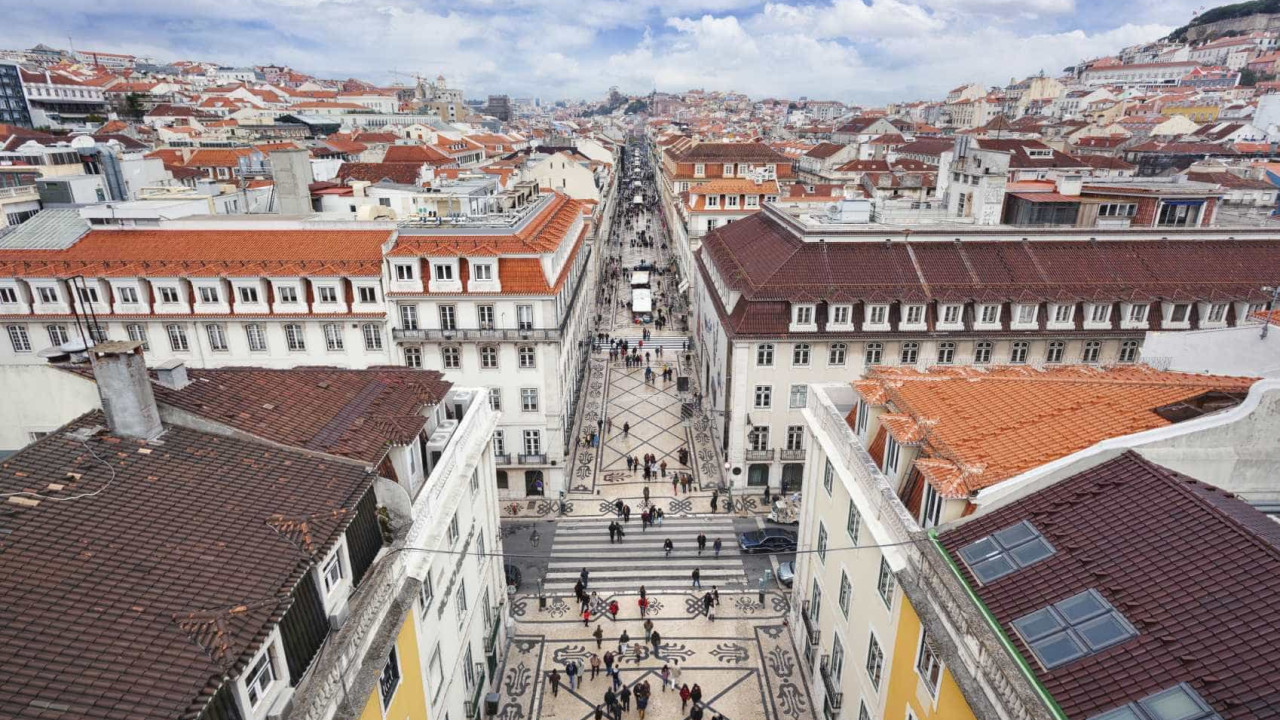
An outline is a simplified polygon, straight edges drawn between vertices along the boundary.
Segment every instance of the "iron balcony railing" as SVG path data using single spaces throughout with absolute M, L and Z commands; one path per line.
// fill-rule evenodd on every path
M 405 329 L 395 328 L 391 331 L 396 341 L 442 341 L 465 342 L 500 341 L 560 341 L 564 334 L 558 329 L 484 329 L 480 328 L 447 330 L 435 329 Z
M 785 449 L 781 450 L 781 460 L 804 460 L 806 452 L 804 448 L 800 448 L 798 449 Z
M 826 698 L 826 703 L 832 710 L 839 711 L 842 705 L 842 692 L 839 691 L 839 680 L 833 676 L 831 666 L 831 657 L 828 653 L 822 656 L 820 663 L 820 674 L 822 678 L 824 686 Z
M 528 454 L 522 453 L 518 455 L 519 464 L 524 465 L 541 465 L 546 464 L 547 460 L 546 454 Z
M 811 610 L 811 604 L 809 600 L 802 601 L 802 611 L 801 615 L 810 643 L 816 645 L 820 637 L 820 629 L 816 625 L 816 621 Z
M 494 454 L 495 464 L 500 465 L 512 465 L 512 457 L 510 453 L 499 453 L 495 452 Z
M 745 459 L 748 461 L 771 461 L 774 459 L 775 449 L 769 449 L 767 450 L 747 450 L 745 453 Z

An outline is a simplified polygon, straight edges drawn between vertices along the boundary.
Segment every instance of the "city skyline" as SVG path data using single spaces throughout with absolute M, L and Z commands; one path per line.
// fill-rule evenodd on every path
M 748 0 L 647 0 L 638 3 L 604 2 L 581 8 L 556 0 L 510 3 L 478 2 L 459 7 L 407 0 L 389 0 L 373 8 L 337 0 L 269 0 L 265 2 L 191 3 L 180 9 L 159 2 L 91 3 L 74 0 L 55 9 L 33 5 L 11 8 L 13 22 L 0 32 L 0 42 L 12 47 L 46 44 L 154 57 L 159 60 L 206 60 L 232 65 L 282 64 L 323 77 L 355 77 L 380 84 L 412 83 L 411 74 L 442 75 L 473 97 L 499 93 L 555 100 L 596 99 L 614 85 L 627 94 L 699 88 L 741 92 L 753 97 L 810 97 L 870 105 L 935 97 L 964 82 L 993 85 L 1040 72 L 1053 76 L 1079 60 L 1110 54 L 1127 45 L 1155 40 L 1190 19 L 1198 4 L 1185 0 L 1167 3 L 1144 0 L 1119 6 L 1097 0 L 838 0 L 816 3 L 755 2 Z

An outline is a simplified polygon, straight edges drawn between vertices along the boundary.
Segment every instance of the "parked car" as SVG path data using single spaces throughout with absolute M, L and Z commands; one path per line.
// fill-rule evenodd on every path
M 518 567 L 509 563 L 504 565 L 506 584 L 518 591 L 522 581 L 522 574 Z
M 777 574 L 777 578 L 782 585 L 789 588 L 793 585 L 795 573 L 795 561 L 789 561 L 780 564 Z
M 778 499 L 773 502 L 771 511 L 766 518 L 768 521 L 780 524 L 799 525 L 799 512 L 800 506 L 799 495 L 798 493 L 790 499 Z
M 777 528 L 768 528 L 766 529 L 742 533 L 739 538 L 739 543 L 742 550 L 747 553 L 768 552 L 766 553 L 793 552 L 797 549 L 797 535 L 793 532 Z

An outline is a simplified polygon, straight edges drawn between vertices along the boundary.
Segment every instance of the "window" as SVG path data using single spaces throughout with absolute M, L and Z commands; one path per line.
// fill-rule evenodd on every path
M 829 459 L 825 461 L 823 479 L 823 485 L 828 495 L 831 495 L 833 490 L 834 474 L 834 468 Z
M 1222 720 L 1220 716 L 1209 706 L 1193 688 L 1186 684 L 1182 683 L 1101 714 L 1092 716 L 1089 720 Z
M 816 576 L 811 587 L 810 606 L 810 616 L 815 622 L 819 619 L 821 606 L 822 594 L 821 588 Z
M 918 343 L 914 342 L 903 342 L 901 349 L 901 364 L 910 365 L 916 364 L 918 357 Z
M 259 298 L 258 289 L 255 287 L 241 287 L 238 289 L 240 300 L 245 303 L 259 303 Z
M 1052 669 L 1128 640 L 1138 634 L 1131 624 L 1097 591 L 1089 589 L 1059 602 L 1014 620 L 1012 624 L 1040 663 L 1047 669 Z
M 896 579 L 886 559 L 882 555 L 877 586 L 877 591 L 887 608 L 892 608 Z
M 1000 305 L 983 305 L 981 309 L 981 322 L 984 324 L 994 324 L 999 321 L 1000 309 Z
M 56 288 L 48 287 L 40 287 L 38 290 L 39 297 L 42 304 L 53 304 L 59 302 L 59 297 Z
M 1022 521 L 976 541 L 960 549 L 959 554 L 976 578 L 984 585 L 1053 555 L 1055 551 L 1034 525 L 1027 521 Z
M 176 324 L 169 324 L 166 328 L 171 348 L 173 352 L 184 352 L 189 350 L 189 346 L 188 339 L 183 326 Z
M 283 327 L 286 338 L 287 346 L 290 351 L 305 351 L 305 340 L 303 328 L 300 324 L 287 324 Z
M 943 507 L 943 499 L 940 494 L 936 491 L 931 483 L 926 483 L 924 493 L 924 501 L 921 511 L 921 523 L 925 529 L 931 528 L 940 524 Z
M 69 336 L 66 327 L 62 325 L 46 325 L 46 331 L 51 345 L 55 347 L 61 346 L 69 341 Z
M 847 352 L 847 345 L 844 343 L 832 343 L 829 347 L 829 354 L 828 363 L 832 366 L 840 366 L 845 364 Z
M 786 449 L 792 451 L 799 451 L 803 450 L 804 426 L 788 426 L 787 432 Z
M 297 288 L 292 286 L 283 286 L 278 289 L 279 301 L 282 303 L 298 303 L 298 295 Z
M 82 303 L 95 303 L 99 302 L 99 297 L 97 288 L 91 287 L 79 287 L 77 290 L 78 297 Z
M 832 679 L 838 682 L 842 674 L 844 655 L 844 650 L 839 635 L 833 636 L 833 647 L 829 669 Z
M 1037 306 L 1028 304 L 1017 305 L 1017 322 L 1020 324 L 1034 324 L 1036 320 L 1037 310 Z
M 372 303 L 376 303 L 378 299 L 377 287 L 365 286 L 358 287 L 359 302 L 367 304 Z
M 993 344 L 988 341 L 980 341 L 975 343 L 974 360 L 974 364 L 989 364 L 992 358 Z
M 953 364 L 956 345 L 954 342 L 942 342 L 938 344 L 937 359 L 937 364 Z
M 814 323 L 814 307 L 811 305 L 797 305 L 795 308 L 795 324 L 800 325 L 809 325 Z
M 852 306 L 846 305 L 837 305 L 832 307 L 831 314 L 831 323 L 838 325 L 847 325 L 851 323 L 852 310 Z
M 1189 314 L 1189 304 L 1183 303 L 1177 303 L 1172 306 L 1170 313 L 1170 322 L 1179 323 L 1187 322 Z
M 1212 323 L 1225 323 L 1228 306 L 1226 303 L 1216 303 L 1210 306 L 1207 316 L 1207 322 Z
M 1144 304 L 1136 304 L 1131 306 L 1130 305 L 1128 318 L 1129 322 L 1138 324 L 1147 322 L 1147 318 L 1149 306 Z
M 420 348 L 412 347 L 404 349 L 405 366 L 412 368 L 422 368 L 422 352 Z
M 464 680 L 465 687 L 470 691 L 471 688 L 475 687 L 476 679 L 471 646 L 468 644 L 463 660 Z
M 821 561 L 825 563 L 826 552 L 827 548 L 827 533 L 824 525 L 820 520 L 816 546 L 816 551 Z
M 929 643 L 927 632 L 922 629 L 916 662 L 916 670 L 925 684 L 929 692 L 933 697 L 937 696 L 941 678 L 942 664 Z
M 860 700 L 859 705 L 858 720 L 871 720 L 869 711 L 864 700 Z
M 757 346 L 757 356 L 756 361 L 758 366 L 765 367 L 769 367 L 773 366 L 774 358 L 774 345 L 770 344 L 762 344 Z
M 518 348 L 519 368 L 536 368 L 536 357 L 535 348 L 530 346 L 522 346 Z
M 413 281 L 416 277 L 413 264 L 397 264 L 395 267 L 396 279 L 399 281 Z
M 166 286 L 161 286 L 159 289 L 160 299 L 162 303 L 169 304 L 174 304 L 180 302 L 178 289 L 176 287 Z
M 341 560 L 341 551 L 335 551 L 332 556 L 324 566 L 322 570 L 322 575 L 324 590 L 327 593 L 332 591 L 341 581 L 343 577 L 343 570 Z
M 1197 222 L 1201 204 L 1197 202 L 1193 204 L 1178 204 L 1166 203 L 1161 206 L 1157 216 L 1157 225 L 1177 227 L 1186 226 L 1194 226 Z
M 130 304 L 136 304 L 139 302 L 137 289 L 132 287 L 122 287 L 118 289 L 118 295 L 121 303 Z
M 378 351 L 383 349 L 383 339 L 380 325 L 373 323 L 367 323 L 362 325 L 362 333 L 364 340 L 366 351 Z
M 456 512 L 454 513 L 447 528 L 447 543 L 452 546 L 458 539 L 460 532 L 458 516 Z
M 1029 341 L 1014 341 L 1011 347 L 1010 364 L 1024 364 L 1028 361 L 1029 349 Z
M 275 679 L 270 649 L 268 647 L 251 666 L 245 677 L 246 690 L 252 707 L 256 708 L 260 703 L 267 693 Z
M 18 302 L 18 296 L 16 288 L 6 287 L 0 287 L 0 304 L 13 304 Z
M 762 452 L 769 450 L 769 428 L 765 427 L 754 427 L 748 434 L 748 443 L 752 451 Z
M 793 365 L 798 366 L 808 366 L 810 359 L 810 345 L 806 343 L 801 343 L 794 346 L 793 351 Z
M 883 467 L 883 471 L 891 480 L 896 477 L 900 455 L 900 446 L 896 440 L 890 435 L 886 439 Z
M 846 572 L 842 569 L 841 574 L 840 586 L 838 600 L 842 613 L 847 618 L 848 616 L 851 594 L 851 584 Z
M 876 325 L 884 325 L 887 321 L 888 305 L 872 305 L 867 307 L 867 322 Z
M 1101 345 L 1100 341 L 1093 340 L 1084 342 L 1082 357 L 1082 362 L 1089 364 L 1095 364 L 1100 361 Z
M 319 302 L 329 304 L 337 303 L 338 301 L 336 288 L 331 286 L 320 286 L 318 289 Z
M 224 352 L 228 350 L 228 345 L 225 330 L 223 326 L 218 324 L 206 324 L 206 331 L 210 349 L 217 352 Z
M 868 366 L 878 365 L 882 362 L 883 354 L 883 344 L 879 342 L 868 342 L 865 347 L 865 364 Z
M 538 412 L 538 390 L 535 388 L 522 388 L 521 391 L 522 412 Z
M 1136 214 L 1136 204 L 1130 203 L 1104 203 L 1099 205 L 1099 217 L 1131 217 Z
M 472 270 L 475 281 L 489 281 L 493 280 L 493 265 L 490 263 L 477 263 L 472 265 Z
M 1090 321 L 1093 323 L 1108 323 L 1111 309 L 1111 305 L 1099 305 L 1091 306 Z
M 106 342 L 108 340 L 106 327 L 93 323 L 89 323 L 86 329 L 87 334 L 92 341 L 98 343 Z
M 739 205 L 739 195 L 726 195 L 726 208 L 737 208 Z
M 694 164 L 694 177 L 701 177 L 705 176 L 705 164 Z
M 525 454 L 532 455 L 541 455 L 541 434 L 539 430 L 523 430 L 523 442 Z
M 498 367 L 498 348 L 493 346 L 482 346 L 480 349 L 481 367 L 485 369 L 494 369 Z
M 734 173 L 734 165 L 731 163 L 726 163 L 723 167 L 723 177 L 732 177 Z
M 32 350 L 27 329 L 24 325 L 8 325 L 7 329 L 11 345 L 14 352 L 25 353 Z
M 872 685 L 878 690 L 881 681 L 884 659 L 883 652 L 875 636 L 871 634 L 866 663 L 866 669 Z
M 419 596 L 421 612 L 425 616 L 434 598 L 434 589 L 430 570 L 428 570 L 423 579 L 419 592 Z
M 856 431 L 859 436 L 865 439 L 867 429 L 869 422 L 869 415 L 870 409 L 865 400 L 859 399 L 857 408 Z
M 790 397 L 789 406 L 792 408 L 804 408 L 807 403 L 807 385 L 803 384 L 799 384 L 790 386 Z
M 1056 340 L 1048 342 L 1046 357 L 1046 363 L 1062 363 L 1065 351 L 1065 342 Z
M 444 369 L 460 369 L 460 350 L 456 347 L 444 347 L 441 349 L 442 357 L 442 365 Z
M 947 324 L 958 324 L 960 321 L 961 305 L 945 305 L 943 308 L 943 322 Z
M 400 671 L 396 649 L 393 644 L 379 679 L 379 692 L 381 699 L 382 707 L 384 711 L 389 707 L 400 681 Z
M 529 330 L 533 329 L 533 305 L 517 305 L 517 329 L 522 330 Z
M 1119 362 L 1126 364 L 1136 363 L 1139 350 L 1139 342 L 1136 340 L 1126 340 L 1121 343 L 1119 358 Z
M 489 403 L 492 410 L 497 411 L 501 411 L 502 406 L 501 399 L 501 389 L 495 387 L 489 389 L 488 394 Z
M 462 618 L 465 614 L 468 608 L 465 584 L 464 580 L 460 579 L 459 582 L 459 588 L 456 597 L 456 607 L 459 617 Z
M 199 290 L 200 299 L 202 303 L 213 304 L 220 302 L 220 296 L 217 288 L 215 287 L 201 286 Z
M 438 281 L 449 281 L 453 280 L 453 268 L 451 265 L 443 264 L 437 264 L 432 267 L 434 267 L 435 279 Z
M 924 315 L 924 305 L 906 305 L 903 323 L 908 324 L 915 325 L 923 323 Z
M 494 307 L 491 305 L 479 305 L 477 308 L 477 316 L 480 329 L 487 330 L 491 330 L 495 328 L 494 319 Z
M 454 306 L 450 305 L 443 305 L 439 307 L 440 324 L 441 330 L 456 330 L 456 311 Z
M 771 386 L 765 385 L 759 385 L 755 387 L 754 399 L 755 401 L 754 407 L 757 409 L 767 409 L 771 408 L 771 394 L 772 390 Z
M 851 497 L 848 510 L 846 528 L 852 545 L 857 545 L 861 521 L 860 513 Z
M 417 312 L 417 305 L 406 304 L 399 306 L 401 325 L 401 329 L 412 330 L 418 329 Z

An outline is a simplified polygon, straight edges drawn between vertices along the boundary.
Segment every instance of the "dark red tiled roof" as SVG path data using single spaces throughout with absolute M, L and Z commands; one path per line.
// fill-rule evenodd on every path
M 376 183 L 386 180 L 395 183 L 409 185 L 417 185 L 424 162 L 385 162 L 377 163 L 355 162 L 344 162 L 339 168 L 335 177 L 340 182 L 344 182 L 351 180 L 366 181 Z
M 792 160 L 762 143 L 753 142 L 749 143 L 706 142 L 694 144 L 682 151 L 673 153 L 674 159 L 679 162 L 748 162 L 771 163 L 789 166 Z
M 1069 719 L 1082 720 L 1184 681 L 1189 684 L 1226 720 L 1254 720 L 1280 716 L 1280 548 L 1280 527 L 1252 508 L 1221 491 L 1154 464 L 1131 452 L 1105 462 L 940 536 L 964 576 Z M 1048 671 L 1041 667 L 1011 624 L 1015 619 L 1088 589 L 1097 590 L 1139 630 L 1135 638 Z M 981 587 L 957 553 L 961 547 L 1023 520 L 1029 520 L 1057 550 L 1054 555 Z
M 973 141 L 980 149 L 1010 153 L 1010 169 L 1047 168 L 1082 168 L 1086 166 L 1078 159 L 1052 148 L 1038 140 L 1004 139 L 980 138 Z M 1052 151 L 1049 157 L 1033 157 L 1027 153 L 1029 149 Z
M 0 521 L 0 624 L 0 718 L 60 717 L 165 720 L 196 717 L 212 693 L 256 651 L 289 606 L 293 587 L 342 533 L 373 481 L 360 463 L 170 426 L 155 444 L 99 432 L 82 442 L 70 433 L 106 424 L 96 410 L 0 462 L 0 493 L 35 491 L 58 498 L 98 491 L 97 495 L 62 501 L 43 499 L 34 507 L 6 503 Z M 324 516 L 317 545 L 307 550 L 278 532 L 281 522 Z M 67 706 L 66 711 L 39 710 L 40 705 Z

